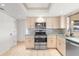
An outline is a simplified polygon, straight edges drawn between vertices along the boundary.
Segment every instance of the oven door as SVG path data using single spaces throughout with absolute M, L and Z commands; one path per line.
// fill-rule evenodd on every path
M 47 38 L 35 38 L 35 42 L 47 42 Z

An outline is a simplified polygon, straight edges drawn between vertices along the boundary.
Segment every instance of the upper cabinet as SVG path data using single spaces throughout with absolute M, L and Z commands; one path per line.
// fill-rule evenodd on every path
M 25 24 L 26 24 L 26 28 L 31 28 L 31 23 L 30 18 L 27 18 Z
M 60 17 L 44 17 L 42 18 L 46 23 L 46 28 L 52 28 L 57 29 L 55 28 L 60 28 L 60 24 L 61 26 L 60 21 Z M 37 21 L 38 17 L 28 17 L 26 21 L 26 27 L 31 28 L 35 28 L 35 22 Z
M 60 22 L 59 17 L 48 17 L 47 19 L 46 17 L 46 21 L 47 25 L 46 23 L 47 27 L 48 28 L 59 28 L 60 26 Z
M 26 21 L 26 27 L 29 28 L 35 28 L 35 23 L 37 18 L 35 17 L 28 17 Z
M 70 16 L 71 20 L 79 20 L 79 14 L 75 14 L 75 15 Z
M 26 21 L 26 27 L 31 28 L 35 28 L 35 22 L 37 22 L 38 17 L 28 17 Z M 42 18 L 44 19 L 45 22 L 46 20 L 46 18 Z M 39 21 L 40 23 L 40 20 Z
M 46 18 L 46 27 L 48 28 L 52 28 L 53 24 L 52 23 L 52 18 Z
M 66 28 L 67 22 L 66 17 L 64 16 L 60 16 L 60 28 Z

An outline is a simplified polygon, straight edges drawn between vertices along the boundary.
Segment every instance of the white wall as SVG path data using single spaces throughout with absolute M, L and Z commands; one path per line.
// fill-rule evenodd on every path
M 25 20 L 17 20 L 17 29 L 18 41 L 24 41 L 25 39 L 25 34 L 26 30 L 25 32 L 26 29 L 25 24 Z
M 15 46 L 17 41 L 16 38 L 16 33 L 17 35 L 16 28 L 16 21 L 15 23 L 16 20 L 8 15 L 2 12 L 0 12 L 0 54 L 2 51 L 2 53 L 14 46 Z

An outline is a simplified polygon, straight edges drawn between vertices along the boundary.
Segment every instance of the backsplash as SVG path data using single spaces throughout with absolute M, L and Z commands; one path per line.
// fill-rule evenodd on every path
M 47 35 L 56 34 L 64 34 L 65 33 L 65 29 L 57 28 L 58 29 L 46 28 L 46 31 Z M 34 35 L 35 33 L 35 29 L 34 28 L 30 28 L 26 30 L 26 35 Z M 28 30 L 28 34 L 27 32 Z

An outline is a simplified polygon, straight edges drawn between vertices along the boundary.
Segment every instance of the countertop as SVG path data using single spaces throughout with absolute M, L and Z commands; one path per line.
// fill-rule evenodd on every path
M 64 34 L 53 33 L 53 34 L 46 35 L 48 36 L 46 37 L 56 36 L 60 36 L 60 37 L 65 39 L 65 38 Z M 31 37 L 29 38 L 34 38 L 34 35 L 25 35 L 26 38 Z
M 79 37 L 66 37 L 67 40 L 69 40 L 79 43 Z

